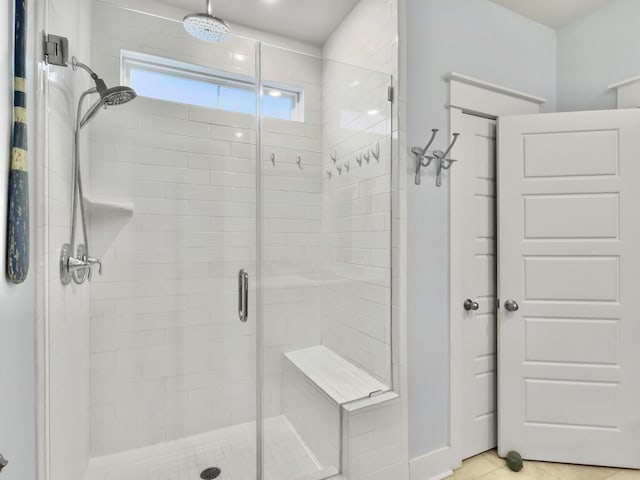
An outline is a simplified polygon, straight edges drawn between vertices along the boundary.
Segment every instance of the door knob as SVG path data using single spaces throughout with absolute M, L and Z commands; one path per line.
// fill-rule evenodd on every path
M 507 300 L 504 305 L 506 310 L 510 312 L 515 312 L 519 310 L 519 306 L 517 302 L 513 300 Z
M 479 303 L 470 299 L 466 299 L 464 302 L 463 306 L 466 311 L 477 311 L 479 308 Z

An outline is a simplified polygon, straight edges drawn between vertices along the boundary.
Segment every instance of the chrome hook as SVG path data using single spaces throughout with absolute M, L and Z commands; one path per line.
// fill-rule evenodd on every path
M 365 155 L 364 153 L 364 159 L 368 165 L 370 162 L 370 153 L 369 149 Z
M 333 178 L 332 177 L 332 172 L 330 169 L 326 171 L 328 178 L 329 179 Z
M 456 160 L 447 158 L 457 141 L 460 133 L 453 133 L 453 139 L 451 143 L 445 151 L 437 150 L 433 151 L 431 155 L 428 155 L 428 150 L 434 141 L 439 129 L 432 129 L 432 135 L 424 149 L 415 146 L 410 150 L 415 156 L 415 185 L 421 185 L 421 168 L 429 166 L 433 160 L 436 160 L 436 186 L 440 187 L 442 183 L 441 178 L 442 171 L 450 169 L 452 165 Z
M 375 148 L 376 149 L 371 152 L 374 158 L 378 161 L 380 160 L 380 147 L 379 142 L 376 142 Z
M 330 155 L 330 157 L 334 165 L 336 164 L 337 160 L 337 153 L 335 150 L 333 154 L 332 152 Z
M 271 153 L 271 154 L 270 158 L 273 166 L 275 166 L 275 164 L 276 158 L 275 153 Z
M 301 171 L 302 169 L 303 171 L 302 163 L 301 165 L 302 159 L 301 155 L 298 155 L 296 161 L 297 164 Z
M 346 170 L 346 172 L 349 172 L 350 170 L 350 165 L 349 161 L 345 161 L 344 164 L 344 166 Z
M 363 160 L 363 155 L 361 152 L 356 158 L 357 165 L 358 164 L 361 168 Z

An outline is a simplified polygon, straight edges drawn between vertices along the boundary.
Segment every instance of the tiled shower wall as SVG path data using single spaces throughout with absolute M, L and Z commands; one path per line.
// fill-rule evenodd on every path
M 255 419 L 255 323 L 240 324 L 237 315 L 237 271 L 244 266 L 255 280 L 256 243 L 255 238 L 255 117 L 137 97 L 134 102 L 99 114 L 91 129 L 92 250 L 106 263 L 103 277 L 94 279 L 91 290 L 91 362 L 92 454 L 99 455 L 177 438 Z M 266 382 L 266 415 L 279 413 L 280 372 L 283 351 L 321 343 L 317 293 L 310 276 L 318 267 L 317 237 L 320 229 L 321 61 L 265 48 L 263 59 L 264 79 L 305 88 L 305 123 L 264 119 L 264 237 Z M 178 23 L 94 3 L 92 66 L 111 84 L 118 82 L 120 48 L 171 58 L 254 77 L 254 42 L 234 39 L 220 47 L 189 40 Z M 300 154 L 302 169 L 295 162 Z
M 324 163 L 331 168 L 333 176 L 323 175 L 323 233 L 322 266 L 329 279 L 323 291 L 323 343 L 344 357 L 391 385 L 391 151 L 392 111 L 388 96 L 397 45 L 393 43 L 396 30 L 395 2 L 386 0 L 361 0 L 324 46 L 324 58 L 340 61 L 326 61 L 323 74 L 324 110 L 323 142 L 325 153 Z M 374 159 L 374 151 L 380 151 L 380 159 Z M 330 157 L 331 153 L 337 158 L 336 167 Z

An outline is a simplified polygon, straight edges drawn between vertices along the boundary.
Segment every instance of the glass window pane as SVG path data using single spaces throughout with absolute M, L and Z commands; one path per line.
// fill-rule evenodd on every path
M 138 95 L 169 101 L 213 108 L 216 107 L 218 86 L 210 83 L 190 79 L 178 76 L 145 70 L 132 68 L 130 72 L 130 84 L 136 91 Z
M 274 97 L 266 94 L 263 98 L 262 108 L 263 108 L 263 116 L 286 120 L 292 120 L 292 116 L 294 107 L 293 98 L 289 96 Z
M 220 99 L 218 107 L 225 110 L 229 110 L 241 113 L 250 114 L 256 114 L 256 98 L 254 90 L 249 90 L 225 86 L 220 86 Z

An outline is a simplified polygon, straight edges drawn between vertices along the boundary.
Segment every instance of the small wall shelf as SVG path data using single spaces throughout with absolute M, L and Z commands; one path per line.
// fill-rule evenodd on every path
M 109 217 L 113 215 L 124 216 L 128 217 L 133 216 L 134 210 L 134 204 L 131 202 L 118 202 L 106 200 L 95 200 L 84 197 L 83 200 L 89 220 L 98 218 Z

